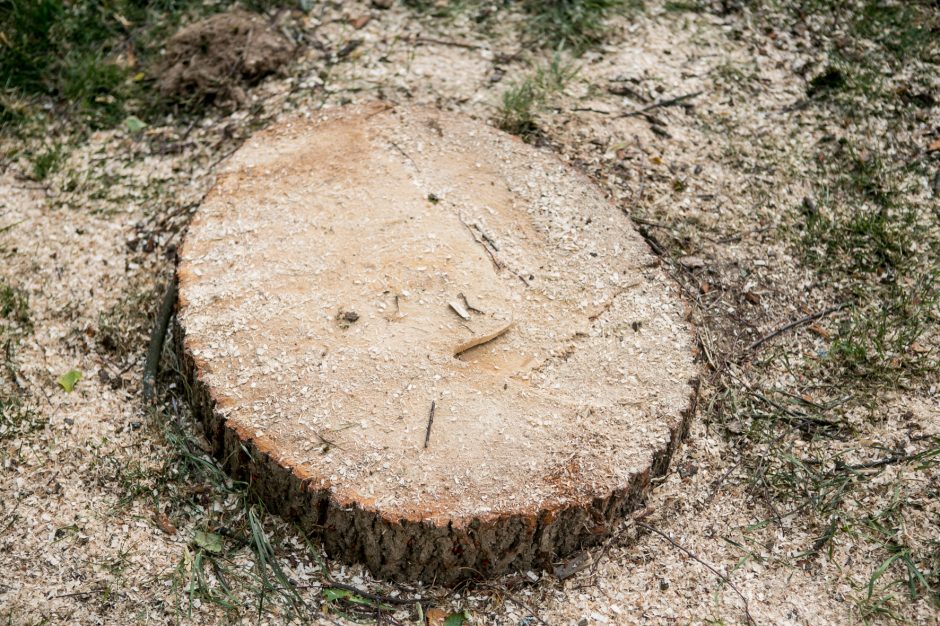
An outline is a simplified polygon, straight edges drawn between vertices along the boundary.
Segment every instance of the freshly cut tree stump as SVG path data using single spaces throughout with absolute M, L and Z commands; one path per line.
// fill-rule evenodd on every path
M 663 473 L 693 411 L 696 383 L 692 335 L 681 299 L 629 221 L 589 180 L 552 156 L 476 121 L 437 111 L 376 104 L 301 117 L 259 133 L 231 157 L 189 228 L 180 258 L 177 346 L 214 451 L 239 475 L 250 479 L 269 507 L 321 538 L 331 556 L 364 564 L 380 577 L 450 583 L 517 569 L 546 567 L 564 555 L 604 537 L 617 519 L 639 506 L 654 476 Z

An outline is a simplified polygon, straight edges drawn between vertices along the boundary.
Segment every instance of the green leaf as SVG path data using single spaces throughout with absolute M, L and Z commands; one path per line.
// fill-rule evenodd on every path
M 211 553 L 217 554 L 222 552 L 221 536 L 217 534 L 200 531 L 195 531 L 193 539 L 193 543 L 197 546 Z
M 82 372 L 76 369 L 71 369 L 58 378 L 57 383 L 67 392 L 72 392 L 76 384 L 82 377 Z
M 461 626 L 466 623 L 467 617 L 464 611 L 459 611 L 461 612 L 451 614 L 446 618 L 444 622 L 444 626 Z
M 384 609 L 389 609 L 394 608 L 389 605 L 366 598 L 348 590 L 330 587 L 322 589 L 321 594 L 326 601 L 335 601 L 341 599 L 351 603 L 368 606 L 373 606 Z
M 341 599 L 347 598 L 353 594 L 349 591 L 340 589 L 332 588 L 323 588 L 322 591 L 322 595 L 326 601 L 335 601 Z
M 124 119 L 124 124 L 128 131 L 132 133 L 137 133 L 141 131 L 148 126 L 147 124 L 137 117 L 133 115 L 131 115 Z

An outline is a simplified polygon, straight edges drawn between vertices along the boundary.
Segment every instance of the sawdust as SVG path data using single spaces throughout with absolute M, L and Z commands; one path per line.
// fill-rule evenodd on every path
M 179 228 L 212 180 L 211 164 L 229 148 L 223 129 L 247 123 L 244 112 L 207 121 L 189 136 L 170 126 L 138 140 L 112 133 L 94 135 L 42 189 L 14 176 L 30 164 L 14 162 L 2 179 L 0 227 L 18 223 L 0 235 L 5 279 L 28 290 L 36 333 L 21 346 L 17 361 L 31 403 L 50 419 L 48 428 L 36 436 L 4 443 L 0 479 L 3 536 L 0 540 L 0 613 L 14 623 L 116 623 L 190 621 L 197 623 L 282 623 L 280 616 L 259 617 L 251 605 L 236 616 L 208 603 L 179 605 L 173 582 L 195 531 L 203 529 L 183 510 L 168 511 L 178 533 L 168 536 L 153 520 L 153 501 L 137 498 L 119 507 L 124 494 L 114 469 L 138 463 L 156 468 L 170 451 L 155 426 L 139 413 L 137 388 L 118 389 L 87 375 L 70 395 L 57 390 L 54 380 L 70 367 L 124 369 L 128 380 L 139 380 L 141 362 L 110 363 L 83 334 L 137 272 L 165 273 L 167 248 L 178 242 Z M 800 315 L 832 305 L 832 295 L 810 270 L 801 269 L 781 228 L 784 212 L 807 193 L 815 143 L 826 120 L 816 111 L 795 115 L 785 110 L 805 96 L 805 69 L 819 66 L 824 56 L 807 32 L 780 32 L 757 43 L 741 37 L 746 16 L 653 12 L 617 21 L 610 45 L 585 56 L 577 79 L 538 121 L 560 155 L 597 179 L 607 193 L 636 217 L 661 224 L 651 232 L 684 242 L 685 254 L 699 256 L 706 266 L 692 270 L 704 294 L 710 345 L 721 354 Z M 819 526 L 798 515 L 782 526 L 762 524 L 768 514 L 737 468 L 735 450 L 718 426 L 697 421 L 672 470 L 651 494 L 646 523 L 666 533 L 730 579 L 747 599 L 751 615 L 761 624 L 858 624 L 869 575 L 883 560 L 860 542 L 841 541 L 828 552 L 797 558 L 821 534 Z M 598 564 L 561 583 L 548 571 L 504 577 L 491 588 L 472 588 L 448 595 L 445 607 L 467 609 L 476 624 L 533 624 L 535 614 L 549 624 L 745 622 L 742 601 L 711 572 L 652 533 L 638 533 L 630 522 L 609 548 L 589 551 Z M 529 71 L 516 43 L 498 23 L 492 38 L 481 38 L 466 21 L 450 22 L 438 38 L 480 43 L 481 49 L 409 43 L 429 28 L 400 7 L 381 12 L 354 34 L 365 42 L 323 82 L 324 56 L 303 61 L 296 78 L 265 82 L 248 94 L 272 120 L 348 100 L 369 101 L 379 96 L 428 103 L 490 120 L 504 85 Z M 880 400 L 878 420 L 857 421 L 858 437 L 887 442 L 939 434 L 936 383 Z M 937 470 L 920 474 L 900 465 L 884 476 L 918 497 L 922 508 L 905 525 L 904 534 L 918 542 L 936 540 Z M 291 529 L 277 525 L 285 568 L 317 607 L 321 585 L 315 562 Z M 369 11 L 365 3 L 345 3 L 305 22 L 329 48 L 340 49 L 350 37 L 348 20 Z M 647 119 L 615 117 L 617 112 L 703 89 L 691 108 L 668 108 L 654 114 L 670 137 L 655 133 Z M 901 617 L 913 623 L 938 623 L 936 611 L 926 600 L 901 604 Z M 780 339 L 811 355 L 826 346 L 822 337 L 797 332 Z M 327 562 L 336 577 L 360 586 L 372 583 L 364 571 Z M 143 232 L 155 233 L 157 249 L 147 254 L 127 246 Z M 234 505 L 210 494 L 204 510 L 228 510 Z M 611 84 L 627 85 L 643 99 L 607 93 Z M 889 129 L 902 141 L 918 142 L 917 129 Z M 247 569 L 251 561 L 241 549 L 232 559 Z M 495 66 L 506 74 L 499 82 L 489 80 Z M 164 144 L 178 147 L 178 153 L 150 150 Z M 938 127 L 936 109 L 922 124 Z M 927 185 L 915 192 L 929 206 Z M 160 187 L 156 200 L 140 192 Z M 68 172 L 81 183 L 70 192 Z M 310 621 L 339 622 L 330 614 Z M 407 623 L 407 610 L 392 616 Z M 608 114 L 570 110 L 590 107 Z M 102 171 L 116 184 L 99 182 Z M 771 373 L 786 381 L 786 370 Z

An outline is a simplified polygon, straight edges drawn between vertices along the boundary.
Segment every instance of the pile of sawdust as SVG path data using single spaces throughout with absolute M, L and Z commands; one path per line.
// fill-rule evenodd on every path
M 180 102 L 208 101 L 240 103 L 244 100 L 244 88 L 275 72 L 290 59 L 294 51 L 294 44 L 259 15 L 239 10 L 216 15 L 184 27 L 168 41 L 163 59 L 156 67 L 157 87 L 163 97 Z

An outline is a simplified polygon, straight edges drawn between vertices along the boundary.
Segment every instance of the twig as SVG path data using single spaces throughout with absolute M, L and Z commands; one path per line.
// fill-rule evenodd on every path
M 908 454 L 898 453 L 887 457 L 868 462 L 856 464 L 845 464 L 839 459 L 834 460 L 834 465 L 836 470 L 842 469 L 856 471 L 854 470 L 873 469 L 878 468 L 899 463 L 904 463 L 915 459 L 922 453 L 914 454 Z M 800 459 L 800 463 L 807 465 L 821 465 L 825 462 L 817 459 Z
M 503 592 L 508 599 L 522 608 L 529 611 L 530 615 L 536 619 L 541 624 L 545 626 L 550 626 L 547 622 L 539 616 L 535 609 L 525 602 L 516 597 L 507 590 L 503 590 Z
M 485 46 L 455 41 L 444 40 L 427 37 L 418 37 L 414 39 L 414 43 L 419 44 L 426 44 L 456 47 L 470 50 L 485 49 Z
M 428 448 L 432 425 L 436 407 L 436 401 L 432 400 L 427 423 L 425 440 L 424 441 L 424 448 L 427 449 Z
M 590 107 L 575 107 L 570 109 L 571 112 L 589 112 L 604 115 L 609 115 L 611 112 L 607 111 Z
M 708 569 L 727 585 L 740 597 L 744 604 L 744 611 L 749 624 L 758 624 L 750 614 L 748 601 L 745 597 L 729 578 L 720 572 L 713 566 L 703 560 L 691 551 L 675 541 L 665 533 L 643 522 L 636 522 L 637 526 L 655 534 L 661 537 L 667 541 L 672 545 L 700 564 Z
M 634 526 L 641 520 L 653 514 L 656 509 L 651 505 L 635 513 L 627 519 L 627 523 L 616 533 L 608 538 L 604 543 L 599 555 L 595 558 L 591 564 L 591 576 L 595 575 L 599 565 L 607 555 L 613 542 L 618 539 L 627 531 Z
M 457 217 L 469 232 L 476 243 L 480 245 L 487 253 L 496 269 L 502 269 L 503 265 L 499 262 L 494 253 L 484 241 L 477 237 L 475 229 L 461 218 Z
M 58 595 L 50 596 L 50 599 L 66 598 L 73 597 L 85 596 L 97 593 L 101 593 L 103 590 L 103 588 L 99 588 L 88 591 L 75 592 L 63 594 Z
M 475 223 L 474 227 L 479 233 L 483 240 L 487 243 L 492 247 L 494 251 L 499 251 L 499 247 L 496 243 L 479 225 Z
M 3 233 L 26 221 L 25 217 L 24 219 L 14 222 L 5 226 L 1 227 L 0 228 L 0 233 Z
M 421 169 L 410 155 L 394 141 L 389 141 L 390 145 L 403 155 L 415 168 L 420 173 Z
M 637 231 L 650 247 L 656 256 L 664 257 L 668 256 L 666 252 L 651 233 L 645 228 L 638 226 Z
M 745 353 L 749 353 L 770 340 L 786 332 L 795 328 L 812 322 L 828 315 L 832 313 L 843 309 L 851 305 L 853 302 L 845 302 L 832 306 L 826 309 L 812 314 L 791 322 L 756 340 L 746 348 Z
M 673 106 L 701 95 L 704 91 L 698 91 L 672 98 L 658 101 L 640 109 L 630 112 L 621 114 L 621 117 L 629 117 L 643 114 L 653 109 Z
M 148 405 L 153 402 L 155 394 L 154 385 L 162 353 L 168 326 L 176 302 L 177 290 L 177 284 L 174 276 L 168 283 L 155 323 L 152 333 L 144 367 L 142 383 L 144 404 Z
M 855 470 L 879 468 L 885 466 L 901 462 L 905 462 L 911 460 L 916 455 L 897 454 L 885 458 L 865 463 L 850 465 L 844 465 L 844 469 Z

